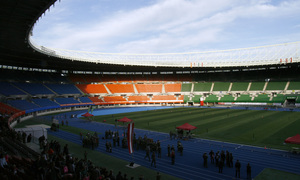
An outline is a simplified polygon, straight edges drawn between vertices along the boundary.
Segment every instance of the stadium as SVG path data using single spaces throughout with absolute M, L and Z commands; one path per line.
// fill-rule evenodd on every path
M 300 98 L 300 42 L 293 42 L 237 49 L 182 53 L 139 54 L 121 53 L 96 53 L 50 48 L 36 44 L 32 39 L 32 29 L 48 9 L 56 4 L 56 0 L 32 0 L 28 1 L 6 0 L 0 2 L 1 15 L 0 28 L 0 86 L 1 140 L 0 139 L 1 160 L 0 179 L 101 179 L 118 179 L 118 175 L 136 179 L 236 179 L 236 160 L 242 162 L 240 179 L 299 179 L 300 140 L 290 141 L 290 137 L 298 137 L 300 124 L 299 114 Z M 133 151 L 128 152 L 127 125 L 134 121 L 134 130 Z M 224 153 L 223 165 L 217 164 L 207 156 L 211 151 Z M 169 145 L 176 147 L 174 151 L 176 157 L 175 164 L 171 161 Z M 153 167 L 153 156 L 148 155 L 148 146 L 157 157 Z M 97 143 L 83 140 L 93 134 Z M 248 163 L 252 166 L 251 177 L 246 173 Z M 233 154 L 233 164 L 227 159 L 227 152 Z M 120 146 L 115 144 L 115 137 L 120 137 L 122 141 Z M 178 147 L 179 142 L 183 148 L 183 154 Z M 193 126 L 182 127 L 186 122 Z M 47 141 L 41 140 L 41 136 L 46 136 Z M 157 144 L 162 148 L 159 154 Z M 122 122 L 126 116 L 129 121 Z M 7 164 L 1 164 L 5 158 Z M 57 144 L 62 147 L 57 151 Z M 137 143 L 141 136 L 141 144 Z

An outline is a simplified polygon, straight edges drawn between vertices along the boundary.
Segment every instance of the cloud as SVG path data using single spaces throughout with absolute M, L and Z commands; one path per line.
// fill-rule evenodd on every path
M 70 21 L 61 23 L 60 18 L 55 20 L 56 24 L 51 26 L 43 33 L 46 37 L 42 38 L 42 42 L 46 42 L 45 46 L 79 50 L 105 52 L 147 53 L 164 52 L 184 52 L 193 50 L 212 49 L 206 45 L 217 46 L 222 43 L 228 44 L 231 39 L 237 39 L 239 35 L 239 30 L 246 32 L 248 27 L 252 27 L 259 23 L 263 24 L 263 21 L 271 21 L 278 22 L 291 17 L 296 16 L 300 17 L 300 1 L 287 0 L 276 4 L 272 1 L 252 0 L 181 0 L 158 0 L 139 8 L 127 10 L 120 10 L 113 12 L 108 16 L 102 17 L 100 11 L 100 14 L 83 22 Z M 69 13 L 69 10 L 57 10 L 56 15 L 65 13 Z M 245 28 L 245 21 L 250 21 Z M 247 34 L 255 34 L 253 31 Z M 247 37 L 239 37 L 246 40 Z M 99 4 L 94 5 L 99 7 Z M 61 8 L 66 9 L 67 7 Z

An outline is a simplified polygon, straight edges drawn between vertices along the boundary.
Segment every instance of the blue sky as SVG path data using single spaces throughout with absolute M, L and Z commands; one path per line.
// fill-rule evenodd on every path
M 300 41 L 300 0 L 62 0 L 56 2 L 54 7 L 52 7 L 39 20 L 33 30 L 33 38 L 36 43 L 47 47 L 92 52 L 123 53 L 158 53 L 199 52 L 213 50 L 222 50 L 242 48 L 276 44 L 289 42 Z

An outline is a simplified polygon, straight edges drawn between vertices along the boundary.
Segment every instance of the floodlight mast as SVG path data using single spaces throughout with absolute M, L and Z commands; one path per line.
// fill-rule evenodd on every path
M 51 56 L 74 61 L 90 62 L 98 64 L 126 65 L 133 66 L 165 67 L 239 67 L 252 66 L 277 65 L 291 63 L 299 63 L 300 59 L 299 55 L 300 51 L 299 45 L 300 41 L 280 44 L 247 48 L 212 51 L 198 52 L 176 53 L 145 54 L 108 53 L 78 51 L 52 48 L 42 46 L 35 44 L 31 36 L 29 36 L 29 43 L 33 49 L 49 56 Z

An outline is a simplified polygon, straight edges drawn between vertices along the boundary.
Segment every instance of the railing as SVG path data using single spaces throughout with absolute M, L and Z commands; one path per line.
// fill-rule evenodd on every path
M 147 54 L 136 54 L 114 53 L 106 53 L 92 52 L 78 51 L 59 49 L 45 47 L 35 44 L 30 35 L 29 39 L 29 43 L 35 50 L 48 55 L 51 56 L 74 61 L 92 62 L 99 64 L 108 64 L 138 66 L 172 67 L 229 67 L 252 66 L 270 65 L 277 64 L 295 63 L 300 62 L 300 42 L 294 42 L 281 44 L 239 49 L 200 52 L 178 53 Z

